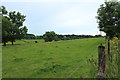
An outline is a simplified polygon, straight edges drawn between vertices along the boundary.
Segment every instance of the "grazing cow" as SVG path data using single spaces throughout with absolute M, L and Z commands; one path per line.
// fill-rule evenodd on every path
M 36 40 L 35 43 L 38 43 Z

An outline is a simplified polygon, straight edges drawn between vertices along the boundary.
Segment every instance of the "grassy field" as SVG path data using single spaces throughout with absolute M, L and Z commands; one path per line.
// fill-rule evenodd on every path
M 2 49 L 3 65 L 2 63 L 3 73 L 3 78 L 81 78 L 79 77 L 88 78 L 92 78 L 94 73 L 92 75 L 93 70 L 97 72 L 97 66 L 93 66 L 89 65 L 88 60 L 90 59 L 94 59 L 96 63 L 97 61 L 98 53 L 98 48 L 97 48 L 100 43 L 104 43 L 104 38 L 90 38 L 86 39 L 80 39 L 63 41 L 53 42 L 48 42 L 46 43 L 42 40 L 38 40 L 37 39 L 38 43 L 34 43 L 35 40 L 19 40 L 15 42 L 15 46 L 14 44 L 13 46 L 9 44 L 5 47 L 3 45 Z

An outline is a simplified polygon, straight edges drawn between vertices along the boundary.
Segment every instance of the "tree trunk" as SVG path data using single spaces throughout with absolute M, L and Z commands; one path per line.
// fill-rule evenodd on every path
M 108 37 L 107 45 L 107 49 L 108 53 L 107 51 L 108 57 L 108 61 L 109 59 L 112 63 L 112 56 L 110 52 L 110 46 L 111 48 L 110 43 L 110 38 Z
M 118 40 L 120 40 L 120 37 L 118 37 Z
M 12 45 L 14 45 L 13 41 L 12 40 Z
M 4 46 L 6 46 L 6 42 L 4 42 Z
M 119 34 L 118 41 L 118 50 L 120 53 L 120 36 Z
M 118 40 L 120 40 L 120 33 L 118 33 Z
M 108 37 L 108 55 L 110 58 L 110 39 Z
M 120 38 L 118 41 L 118 50 L 120 53 Z

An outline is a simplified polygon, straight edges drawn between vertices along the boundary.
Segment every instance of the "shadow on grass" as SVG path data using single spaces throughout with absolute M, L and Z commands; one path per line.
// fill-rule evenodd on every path
M 2 43 L 1 45 L 5 47 L 8 46 L 13 46 L 20 45 L 22 44 L 13 44 L 15 45 L 10 44 L 6 44 L 6 46 L 4 46 Z

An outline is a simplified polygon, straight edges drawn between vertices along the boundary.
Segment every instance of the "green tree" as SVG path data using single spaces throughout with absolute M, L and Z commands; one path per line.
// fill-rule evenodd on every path
M 115 20 L 116 18 L 115 23 L 115 31 L 118 38 L 120 41 L 120 2 L 117 2 L 117 5 L 115 7 L 115 12 L 114 10 L 115 16 Z
M 4 6 L 2 6 L 1 8 L 2 10 L 2 14 L 3 12 L 2 16 L 3 16 L 2 22 L 3 30 L 2 28 L 3 32 L 3 35 L 1 36 L 6 36 L 6 38 L 3 39 L 4 41 L 3 42 L 5 41 L 5 42 L 9 41 L 11 41 L 13 46 L 13 43 L 16 39 L 20 39 L 24 37 L 26 34 L 28 30 L 26 26 L 23 26 L 23 22 L 25 21 L 25 16 L 23 15 L 19 12 L 14 11 L 12 12 L 8 12 Z M 6 41 L 5 40 L 4 39 L 6 39 Z
M 6 42 L 8 42 L 10 37 L 10 32 L 9 28 L 10 30 L 13 26 L 12 22 L 11 22 L 6 18 L 3 16 L 2 19 L 2 41 L 4 44 L 4 46 L 6 46 Z
M 119 29 L 119 25 L 120 13 L 119 10 L 120 12 L 120 6 L 119 8 L 120 3 L 118 2 L 112 1 L 108 1 L 110 2 L 104 2 L 106 3 L 102 4 L 98 10 L 97 14 L 98 14 L 97 18 L 99 26 L 100 31 L 101 31 L 105 32 L 108 40 L 108 54 L 110 57 L 110 39 L 114 38 L 113 37 L 113 36 L 118 35 L 120 27 Z
M 15 27 L 12 29 L 11 30 L 11 35 L 10 40 L 12 43 L 13 46 L 13 42 L 17 39 L 20 39 L 24 37 L 24 36 L 27 32 L 27 28 L 25 25 L 23 28 L 23 22 L 25 21 L 25 17 L 27 17 L 23 15 L 19 12 L 13 11 L 14 12 L 9 12 L 9 16 L 8 14 L 9 17 L 8 17 L 10 21 L 14 24 Z
M 3 15 L 7 14 L 8 12 L 4 6 L 1 6 L 1 10 Z
M 43 37 L 45 41 L 46 42 L 50 42 L 54 40 L 54 41 L 58 41 L 59 40 L 56 33 L 53 31 L 49 32 L 46 32 L 43 36 Z

